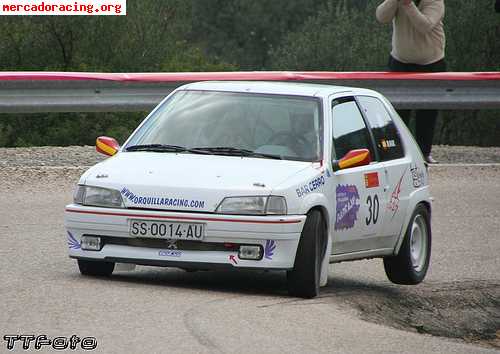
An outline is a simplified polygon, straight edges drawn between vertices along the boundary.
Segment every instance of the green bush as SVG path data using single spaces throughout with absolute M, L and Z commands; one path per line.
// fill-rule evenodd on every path
M 52 113 L 50 114 L 34 114 L 0 115 L 0 145 L 7 147 L 36 146 L 94 145 L 96 137 L 103 135 L 112 136 L 122 144 L 147 114 L 144 113 Z

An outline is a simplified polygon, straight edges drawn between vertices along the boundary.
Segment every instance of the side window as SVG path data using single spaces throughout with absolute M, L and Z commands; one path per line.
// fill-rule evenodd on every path
M 363 96 L 359 96 L 358 100 L 372 129 L 374 137 L 381 160 L 384 161 L 401 158 L 405 155 L 400 137 L 396 127 L 388 112 L 381 101 L 375 97 Z
M 333 154 L 334 158 L 339 159 L 351 150 L 364 148 L 369 149 L 373 160 L 375 157 L 370 139 L 369 133 L 362 116 L 355 101 L 351 98 L 334 100 L 332 104 L 333 128 L 333 143 L 334 149 Z

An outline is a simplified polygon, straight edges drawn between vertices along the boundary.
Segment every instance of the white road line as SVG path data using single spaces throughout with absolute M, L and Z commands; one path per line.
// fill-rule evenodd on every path
M 442 167 L 500 167 L 500 163 L 440 163 L 438 164 L 433 164 L 429 165 L 429 168 Z

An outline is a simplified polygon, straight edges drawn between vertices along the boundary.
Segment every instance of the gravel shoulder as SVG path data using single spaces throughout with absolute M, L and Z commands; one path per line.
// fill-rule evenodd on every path
M 0 148 L 0 167 L 33 167 L 37 166 L 41 167 L 50 166 L 48 167 L 62 166 L 66 167 L 91 166 L 105 158 L 103 155 L 98 154 L 93 146 L 81 146 L 55 147 L 48 146 L 44 147 L 14 148 Z M 456 163 L 465 164 L 481 163 L 485 164 L 494 163 L 500 163 L 500 147 L 491 147 L 483 148 L 479 147 L 438 145 L 433 147 L 433 155 L 440 163 L 447 164 L 452 164 Z

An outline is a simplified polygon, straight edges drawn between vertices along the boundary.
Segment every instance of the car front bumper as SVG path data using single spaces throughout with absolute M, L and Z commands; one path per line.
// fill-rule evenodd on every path
M 289 269 L 293 267 L 301 232 L 306 219 L 306 215 L 268 216 L 246 216 L 162 211 L 101 208 L 69 204 L 65 210 L 65 224 L 70 258 L 148 265 L 203 269 L 243 267 L 244 268 L 271 269 Z M 183 249 L 180 241 L 174 253 L 170 244 L 157 239 L 145 247 L 145 239 L 129 236 L 130 219 L 154 220 L 178 222 L 193 222 L 205 224 L 205 233 L 203 241 L 196 242 L 199 246 Z M 221 249 L 213 250 L 203 246 L 214 245 L 228 244 L 261 245 L 264 253 L 261 260 L 246 260 L 238 258 L 238 251 Z M 113 240 L 113 242 L 105 242 L 100 251 L 81 250 L 81 237 L 84 235 L 100 236 L 104 240 Z

